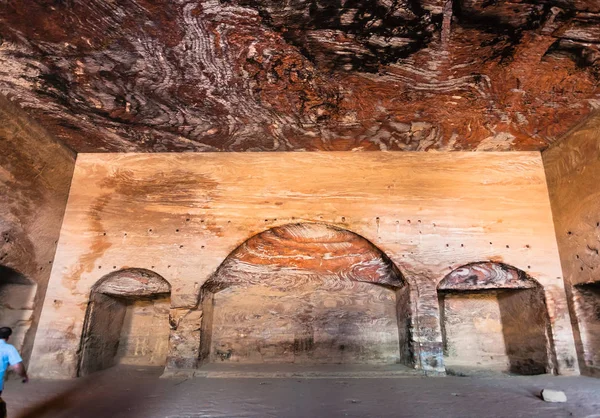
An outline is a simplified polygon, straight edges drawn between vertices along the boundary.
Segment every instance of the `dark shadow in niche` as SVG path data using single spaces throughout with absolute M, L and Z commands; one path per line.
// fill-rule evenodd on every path
M 7 266 L 0 265 L 0 326 L 4 326 L 12 328 L 13 332 L 11 339 L 11 343 L 21 350 L 27 332 L 31 326 L 33 319 L 33 315 L 34 301 L 37 288 L 37 284 L 19 272 Z
M 589 368 L 600 376 L 600 281 L 594 282 L 584 283 L 573 286 L 573 297 L 576 317 L 578 324 L 583 352 L 583 360 L 585 367 Z
M 543 289 L 537 282 L 522 271 L 506 264 L 487 262 L 467 264 L 455 270 L 445 277 L 438 287 L 438 294 L 446 370 L 449 374 L 468 375 L 499 372 L 529 375 L 553 373 L 556 363 L 551 334 L 550 325 Z
M 132 268 L 110 273 L 99 280 L 92 288 L 85 319 L 79 353 L 78 376 L 84 376 L 113 366 L 126 360 L 136 365 L 165 366 L 166 360 L 169 327 L 168 316 L 168 308 L 170 304 L 170 285 L 164 278 L 149 270 Z M 133 335 L 139 326 L 143 328 L 147 337 Z M 130 341 L 137 337 L 137 341 Z M 135 322 L 136 326 L 131 325 Z
M 346 230 L 320 223 L 300 223 L 273 228 L 251 238 L 234 250 L 201 289 L 202 322 L 200 348 L 200 363 L 222 362 L 254 364 L 271 363 L 320 364 L 395 364 L 414 365 L 414 358 L 409 288 L 400 272 L 388 257 L 363 237 Z

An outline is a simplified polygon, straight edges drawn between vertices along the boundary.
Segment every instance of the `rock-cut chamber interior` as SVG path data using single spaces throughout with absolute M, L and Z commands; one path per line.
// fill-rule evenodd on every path
M 386 256 L 365 239 L 351 232 L 321 224 L 293 224 L 269 230 L 251 238 L 231 254 L 202 289 L 203 324 L 202 329 L 202 363 L 242 363 L 349 364 L 366 363 L 391 364 L 398 363 L 411 364 L 409 345 L 409 319 L 408 289 L 398 270 Z
M 574 300 L 580 335 L 583 352 L 583 359 L 585 366 L 600 371 L 600 281 L 595 282 L 580 284 L 573 287 Z
M 13 269 L 5 266 L 0 266 L 0 317 L 3 326 L 11 327 L 13 331 L 11 338 L 11 343 L 19 349 L 22 347 L 26 334 L 30 327 L 33 319 L 34 301 L 37 287 L 35 283 Z
M 82 338 L 79 368 L 79 375 L 84 376 L 118 364 L 142 366 L 166 366 L 169 332 L 170 286 L 163 278 L 150 271 L 139 269 L 129 269 L 107 275 L 93 287 L 88 305 Z
M 547 311 L 541 286 L 522 272 L 509 266 L 493 263 L 475 263 L 455 270 L 447 276 L 438 287 L 438 293 L 444 350 L 444 363 L 449 374 L 508 373 L 526 375 L 543 374 L 552 371 L 553 358 Z

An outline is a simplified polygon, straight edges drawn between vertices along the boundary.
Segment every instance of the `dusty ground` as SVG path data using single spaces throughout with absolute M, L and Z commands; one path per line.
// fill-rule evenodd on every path
M 159 371 L 126 368 L 111 370 L 93 375 L 88 378 L 68 381 L 32 380 L 27 386 L 13 380 L 7 383 L 4 394 L 11 418 L 21 417 L 140 417 L 189 418 L 212 417 L 489 417 L 600 417 L 600 380 L 583 377 L 498 377 L 488 378 L 449 377 L 341 378 L 264 378 L 222 378 L 158 379 Z M 543 387 L 564 390 L 569 398 L 566 404 L 544 403 L 537 395 Z

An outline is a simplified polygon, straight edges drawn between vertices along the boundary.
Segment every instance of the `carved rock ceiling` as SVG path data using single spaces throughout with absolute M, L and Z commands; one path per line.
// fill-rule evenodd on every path
M 277 0 L 5 0 L 0 3 L 0 92 L 19 104 L 53 134 L 78 152 L 175 151 L 365 150 L 538 150 L 546 147 L 600 105 L 600 0 Z

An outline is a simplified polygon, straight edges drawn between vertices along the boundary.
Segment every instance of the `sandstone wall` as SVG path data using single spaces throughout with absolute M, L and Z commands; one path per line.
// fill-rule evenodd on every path
M 587 373 L 600 375 L 600 342 L 597 337 L 598 324 L 600 316 L 600 294 L 597 290 L 600 284 L 600 114 L 596 113 L 569 133 L 561 142 L 546 151 L 543 156 L 546 172 L 563 272 L 570 297 L 580 361 L 583 370 Z
M 192 367 L 200 356 L 198 343 L 203 307 L 209 317 L 212 304 L 198 307 L 200 289 L 231 253 L 249 238 L 277 226 L 301 222 L 319 222 L 349 230 L 365 238 L 386 254 L 400 270 L 410 289 L 399 300 L 410 300 L 411 338 L 415 343 L 415 367 L 432 371 L 443 371 L 442 339 L 436 286 L 449 272 L 470 262 L 488 260 L 503 262 L 523 270 L 542 285 L 549 312 L 559 374 L 577 373 L 578 369 L 542 161 L 539 153 L 429 153 L 407 154 L 372 153 L 216 154 L 79 154 L 43 317 L 34 352 L 33 374 L 64 378 L 76 374 L 81 332 L 92 286 L 107 273 L 130 267 L 144 268 L 157 272 L 171 284 L 169 367 Z
M 170 302 L 167 296 L 154 299 L 133 301 L 128 303 L 122 328 L 116 359 L 118 363 L 130 365 L 151 366 L 165 366 L 166 362 L 169 336 L 169 314 Z
M 0 326 L 13 326 L 15 332 L 13 340 L 22 351 L 26 360 L 30 354 L 52 266 L 75 163 L 75 155 L 45 132 L 43 128 L 28 119 L 24 113 L 5 98 L 0 96 L 0 235 L 0 266 L 5 266 L 0 277 L 0 313 Z
M 393 290 L 365 283 L 355 282 L 332 289 L 319 290 L 319 283 L 314 283 L 310 286 L 294 287 L 293 291 L 283 291 L 274 288 L 258 286 L 232 288 L 216 294 L 214 302 L 211 358 L 210 362 L 263 363 L 301 363 L 334 364 L 357 363 L 398 363 L 400 359 L 398 325 L 396 310 L 396 298 Z

